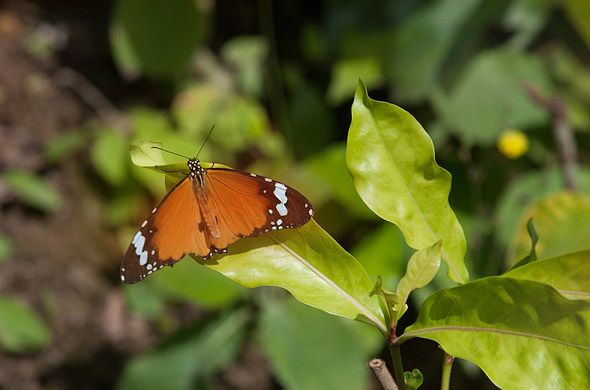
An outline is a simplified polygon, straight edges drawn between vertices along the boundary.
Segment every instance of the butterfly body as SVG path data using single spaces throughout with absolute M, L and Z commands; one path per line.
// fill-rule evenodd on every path
M 203 168 L 198 159 L 188 159 L 189 174 L 175 186 L 152 212 L 151 216 L 145 220 L 131 242 L 121 266 L 121 280 L 126 283 L 134 283 L 165 266 L 174 264 L 188 254 L 194 254 L 207 259 L 217 253 L 226 253 L 228 245 L 244 237 L 253 237 L 270 231 L 296 227 L 305 224 L 313 215 L 312 205 L 302 194 L 280 182 L 250 173 L 224 168 Z

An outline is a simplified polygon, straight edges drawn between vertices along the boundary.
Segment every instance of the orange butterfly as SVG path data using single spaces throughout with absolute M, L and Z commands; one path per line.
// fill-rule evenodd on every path
M 121 280 L 126 283 L 136 283 L 157 270 L 167 265 L 171 266 L 188 254 L 194 254 L 209 259 L 214 253 L 226 253 L 229 245 L 241 238 L 257 236 L 270 231 L 298 227 L 308 222 L 313 215 L 312 205 L 302 194 L 280 182 L 254 174 L 225 168 L 203 168 L 197 158 L 188 160 L 189 174 L 178 183 L 152 212 L 151 216 L 144 221 L 130 244 L 120 269 Z

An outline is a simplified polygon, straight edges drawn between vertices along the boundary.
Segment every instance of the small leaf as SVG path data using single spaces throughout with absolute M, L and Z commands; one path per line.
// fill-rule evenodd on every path
M 463 231 L 448 202 L 451 183 L 451 175 L 436 163 L 432 142 L 420 124 L 408 113 L 395 105 L 370 99 L 363 83 L 359 81 L 352 109 L 352 120 L 348 136 L 347 155 L 347 165 L 354 179 L 357 191 L 368 206 L 380 217 L 397 225 L 403 233 L 408 245 L 416 249 L 427 248 L 442 238 L 442 256 L 448 265 L 450 278 L 454 281 L 464 283 L 468 278 L 468 273 L 464 263 L 466 245 Z
M 123 136 L 118 132 L 111 129 L 100 129 L 97 134 L 92 149 L 91 157 L 95 168 L 98 172 L 106 181 L 115 186 L 123 184 L 126 178 L 127 158 L 127 142 Z
M 0 262 L 3 262 L 8 257 L 11 255 L 13 250 L 11 241 L 8 237 L 3 234 L 0 233 Z
M 74 130 L 50 139 L 45 148 L 44 153 L 50 163 L 55 163 L 59 162 L 79 149 L 85 144 L 87 137 L 85 133 L 80 130 Z
M 269 359 L 274 372 L 283 386 L 289 389 L 362 389 L 368 387 L 368 373 L 365 367 L 366 362 L 374 351 L 368 348 L 368 343 L 356 333 L 354 327 L 362 326 L 369 329 L 363 325 L 349 322 L 318 312 L 291 299 L 280 303 L 269 300 L 262 305 L 258 340 Z M 381 339 L 377 332 L 373 332 L 374 339 Z
M 537 260 L 536 247 L 538 240 L 538 235 L 533 224 L 533 219 L 534 218 L 530 217 L 527 223 L 527 231 L 529 235 L 531 242 L 531 248 L 529 254 L 523 258 L 516 264 L 513 267 L 513 269 L 517 268 L 521 266 Z
M 403 307 L 407 302 L 410 293 L 414 290 L 425 286 L 433 280 L 440 266 L 441 246 L 441 242 L 439 239 L 433 246 L 419 250 L 409 260 L 406 273 L 402 278 L 399 283 L 396 290 L 396 295 L 399 299 L 395 309 L 398 313 L 397 319 L 399 320 L 404 311 Z
M 51 336 L 50 331 L 36 313 L 17 300 L 0 296 L 0 346 L 6 351 L 13 353 L 24 353 L 38 350 L 49 344 Z
M 12 189 L 25 203 L 42 211 L 49 212 L 54 211 L 59 207 L 61 202 L 59 194 L 50 186 L 48 182 L 41 177 L 31 172 L 18 170 L 9 170 L 0 175 L 0 178 L 4 180 L 10 189 Z
M 410 389 L 418 389 L 422 384 L 424 379 L 422 373 L 417 369 L 413 369 L 411 372 L 407 371 L 406 370 L 403 374 L 404 382 Z
M 166 165 L 162 152 L 159 148 L 161 148 L 162 144 L 158 142 L 142 141 L 136 141 L 130 145 L 131 160 L 136 166 L 143 167 L 147 167 L 162 166 Z
M 195 380 L 206 378 L 233 361 L 238 351 L 242 341 L 249 315 L 244 311 L 237 311 L 228 315 L 223 316 L 203 329 L 193 329 L 187 336 L 182 339 L 132 360 L 126 367 L 118 387 L 122 390 L 133 389 L 196 389 Z
M 302 227 L 269 233 L 254 239 L 243 239 L 230 246 L 228 254 L 217 260 L 217 264 L 207 266 L 246 287 L 277 286 L 287 289 L 299 301 L 329 313 L 351 319 L 363 316 L 379 329 L 385 331 L 384 320 L 377 300 L 368 296 L 373 286 L 362 266 L 349 254 L 312 219 Z
M 590 266 L 590 251 L 582 251 L 548 259 L 535 261 L 514 269 L 502 275 L 511 278 L 530 280 L 547 284 L 553 287 L 563 295 L 571 299 L 590 299 Z
M 590 300 L 571 300 L 563 297 L 552 287 L 542 283 L 505 277 L 489 277 L 457 287 L 439 291 L 429 297 L 421 307 L 416 323 L 409 327 L 400 338 L 400 343 L 415 336 L 434 340 L 450 355 L 468 360 L 479 365 L 496 386 L 515 389 L 544 388 L 549 384 L 554 388 L 590 388 L 590 375 L 586 368 L 590 366 L 590 339 L 587 335 L 590 324 Z M 513 272 L 539 265 L 538 261 L 519 268 Z

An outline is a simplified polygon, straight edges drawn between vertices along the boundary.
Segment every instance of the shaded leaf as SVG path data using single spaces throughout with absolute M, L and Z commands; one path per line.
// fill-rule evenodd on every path
M 584 0 L 569 0 L 564 2 L 563 3 L 567 17 L 584 41 L 587 47 L 590 48 L 590 26 L 588 23 L 590 16 L 590 4 Z
M 442 238 L 442 254 L 449 267 L 449 277 L 456 282 L 467 282 L 468 274 L 464 262 L 466 246 L 463 231 L 448 202 L 448 197 L 451 184 L 451 175 L 436 163 L 432 142 L 420 124 L 408 113 L 395 105 L 370 99 L 363 84 L 359 81 L 352 109 L 352 120 L 349 131 L 347 149 L 347 165 L 354 179 L 357 191 L 368 206 L 380 217 L 397 225 L 403 233 L 408 245 L 416 249 L 421 249 L 432 245 Z
M 221 54 L 225 61 L 233 66 L 236 70 L 237 81 L 242 90 L 252 96 L 259 96 L 262 92 L 265 60 L 268 53 L 268 44 L 264 37 L 250 36 L 246 36 L 242 35 L 232 39 L 223 46 Z
M 119 0 L 115 2 L 111 30 L 111 40 L 113 55 L 119 68 L 127 75 L 133 77 L 143 73 L 152 76 L 173 79 L 185 72 L 191 55 L 198 44 L 202 40 L 204 28 L 201 15 L 196 3 L 190 0 L 176 0 L 172 2 L 163 0 Z
M 48 161 L 52 163 L 56 163 L 59 162 L 79 149 L 85 144 L 87 137 L 85 133 L 81 130 L 75 130 L 60 135 L 49 140 L 45 148 L 44 153 Z
M 436 106 L 448 128 L 459 135 L 464 142 L 492 146 L 505 128 L 518 128 L 524 130 L 531 127 L 545 125 L 549 119 L 546 111 L 533 101 L 527 94 L 523 86 L 527 85 L 539 89 L 543 95 L 550 95 L 551 85 L 547 73 L 541 60 L 533 56 L 505 49 L 496 49 L 479 55 L 468 67 L 449 95 Z
M 61 200 L 59 195 L 44 178 L 31 172 L 18 170 L 9 170 L 1 174 L 0 178 L 4 180 L 8 187 L 14 191 L 25 203 L 42 211 L 48 212 L 56 210 L 61 205 Z
M 553 388 L 587 388 L 590 384 L 590 374 L 586 368 L 590 365 L 590 340 L 587 336 L 587 330 L 590 323 L 590 302 L 582 300 L 570 300 L 562 296 L 553 288 L 545 284 L 502 277 L 489 277 L 457 287 L 437 292 L 427 299 L 420 309 L 418 320 L 399 338 L 402 342 L 412 337 L 428 338 L 439 343 L 443 349 L 451 355 L 472 361 L 479 366 L 496 385 L 502 388 L 546 388 L 550 383 Z M 535 262 L 518 269 L 540 264 Z
M 0 297 L 0 346 L 6 351 L 14 353 L 24 353 L 38 350 L 48 345 L 51 338 L 51 332 L 35 312 L 19 301 L 11 298 L 4 297 Z
M 263 306 L 259 332 L 260 345 L 269 358 L 273 369 L 282 385 L 289 389 L 362 389 L 368 386 L 368 371 L 365 366 L 370 354 L 376 352 L 368 348 L 369 344 L 354 331 L 353 327 L 365 326 L 368 330 L 372 330 L 364 325 L 347 322 L 301 305 L 293 300 L 282 302 L 267 301 Z M 382 340 L 378 333 L 374 332 L 376 342 Z
M 195 382 L 209 376 L 233 361 L 238 351 L 245 332 L 245 328 L 249 315 L 244 311 L 236 311 L 213 322 L 203 329 L 194 329 L 189 335 L 182 339 L 132 360 L 127 365 L 117 388 L 124 390 L 129 389 L 190 389 L 195 388 Z
M 502 275 L 511 278 L 529 280 L 544 283 L 553 287 L 566 297 L 574 299 L 586 299 L 590 298 L 590 265 L 590 251 L 583 251 L 533 262 L 514 269 Z

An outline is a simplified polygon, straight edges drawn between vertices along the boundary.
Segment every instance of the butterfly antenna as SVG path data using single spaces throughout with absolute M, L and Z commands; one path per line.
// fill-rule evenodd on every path
M 184 155 L 168 150 L 157 146 L 151 146 L 151 148 L 158 149 L 165 152 L 181 157 L 185 158 L 188 160 L 191 158 Z
M 215 126 L 215 124 L 213 124 L 209 131 L 209 132 L 202 145 L 198 151 L 196 157 L 194 158 L 197 158 L 200 153 L 210 137 Z

